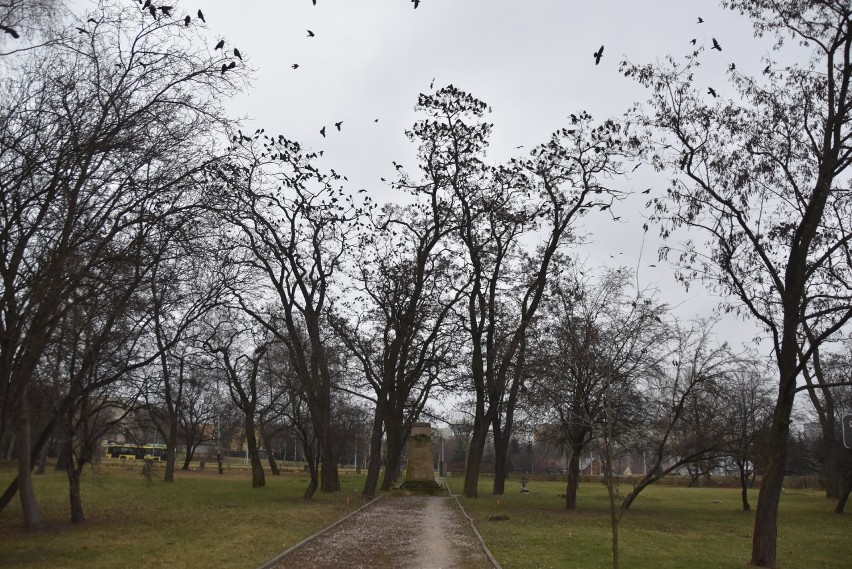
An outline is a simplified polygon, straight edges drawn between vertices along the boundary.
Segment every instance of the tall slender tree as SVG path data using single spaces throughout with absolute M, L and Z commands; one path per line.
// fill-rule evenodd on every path
M 751 18 L 757 36 L 774 36 L 779 51 L 790 37 L 810 52 L 808 61 L 780 67 L 767 58 L 764 75 L 752 78 L 731 65 L 728 78 L 737 98 L 708 98 L 705 86 L 698 87 L 696 68 L 708 53 L 700 48 L 683 63 L 670 58 L 667 64 L 640 66 L 625 64 L 624 71 L 651 90 L 650 113 L 637 112 L 634 119 L 649 125 L 650 157 L 656 167 L 675 173 L 667 195 L 652 201 L 665 237 L 680 226 L 692 229 L 702 236 L 662 252 L 681 264 L 684 282 L 700 277 L 728 298 L 727 307 L 751 316 L 764 328 L 770 339 L 777 370 L 777 391 L 767 458 L 755 518 L 751 565 L 773 567 L 777 565 L 777 514 L 783 479 L 797 380 L 810 354 L 852 318 L 850 290 L 839 283 L 850 281 L 848 220 L 852 206 L 849 184 L 852 65 L 848 65 L 852 48 L 851 6 L 844 0 L 805 2 L 797 0 L 723 0 L 722 5 Z M 801 351 L 804 324 L 812 326 L 813 340 Z

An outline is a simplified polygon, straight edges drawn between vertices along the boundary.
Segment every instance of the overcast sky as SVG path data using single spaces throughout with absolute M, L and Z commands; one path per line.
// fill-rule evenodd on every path
M 738 69 L 759 74 L 770 47 L 753 39 L 751 23 L 707 0 L 422 0 L 416 10 L 410 0 L 315 0 L 255 0 L 239 2 L 232 0 L 184 0 L 179 7 L 182 14 L 202 8 L 211 31 L 225 39 L 228 50 L 237 46 L 254 73 L 253 89 L 232 101 L 231 112 L 246 119 L 248 129 L 265 128 L 268 134 L 282 134 L 314 150 L 324 150 L 324 164 L 348 176 L 352 192 L 363 187 L 380 203 L 395 197 L 382 178 L 394 179 L 393 160 L 415 173 L 415 148 L 403 134 L 415 121 L 414 105 L 419 94 L 451 83 L 490 104 L 494 129 L 489 160 L 496 164 L 546 141 L 552 131 L 567 125 L 567 115 L 585 109 L 598 120 L 621 116 L 631 103 L 647 99 L 648 93 L 618 72 L 619 63 L 626 58 L 636 63 L 654 62 L 669 54 L 680 57 L 692 51 L 691 38 L 707 50 L 702 54 L 702 78 L 724 97 L 734 95 L 724 78 L 729 63 L 735 62 Z M 672 304 L 683 303 L 677 312 L 682 318 L 708 313 L 715 303 L 698 284 L 687 294 L 673 280 L 671 267 L 657 261 L 657 242 L 651 229 L 640 262 L 646 195 L 638 195 L 604 212 L 593 212 L 582 221 L 591 243 L 578 251 L 588 265 L 619 264 L 640 268 L 640 284 L 658 286 Z M 665 191 L 664 179 L 643 167 L 630 177 L 613 182 L 621 190 L 653 188 L 650 196 Z M 724 334 L 736 341 L 749 339 L 749 327 L 727 325 Z M 601 45 L 605 47 L 600 65 L 595 65 L 593 54 Z M 716 37 L 723 51 L 708 50 Z M 340 133 L 332 125 L 343 120 Z M 318 132 L 326 126 L 326 139 Z

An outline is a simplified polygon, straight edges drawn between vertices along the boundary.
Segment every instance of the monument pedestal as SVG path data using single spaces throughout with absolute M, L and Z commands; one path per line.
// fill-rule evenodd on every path
M 404 482 L 401 487 L 409 490 L 433 492 L 441 488 L 435 480 L 433 462 L 433 448 L 431 427 L 429 423 L 418 422 L 412 425 L 408 445 L 408 463 Z

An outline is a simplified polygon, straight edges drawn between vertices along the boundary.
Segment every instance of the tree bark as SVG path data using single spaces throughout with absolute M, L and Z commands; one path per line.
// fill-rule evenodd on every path
M 27 386 L 22 387 L 17 406 L 17 432 L 16 447 L 18 451 L 18 493 L 23 513 L 25 526 L 31 528 L 37 527 L 41 522 L 41 512 L 36 499 L 33 482 L 31 448 L 31 419 L 29 410 Z
M 253 414 L 245 413 L 245 425 L 247 446 L 252 472 L 252 488 L 261 488 L 265 486 L 265 476 L 260 458 L 259 459 L 257 440 L 254 429 L 254 423 Z
M 742 507 L 743 511 L 751 511 L 750 503 L 748 497 L 748 473 L 744 463 L 738 463 L 739 468 L 741 487 L 741 493 Z
M 580 467 L 579 460 L 584 446 L 581 442 L 580 444 L 572 444 L 572 453 L 568 465 L 568 479 L 566 487 L 566 510 L 575 510 L 577 506 L 577 496 L 580 477 Z
M 838 497 L 838 500 L 835 508 L 834 513 L 841 514 L 843 513 L 848 500 L 849 495 L 852 490 L 852 475 L 847 475 L 845 478 L 845 483 Z
M 389 490 L 397 480 L 401 464 L 402 452 L 404 444 L 402 440 L 402 425 L 397 422 L 395 417 L 386 417 L 385 423 L 386 429 L 386 458 L 384 475 L 381 486 L 381 490 L 385 491 Z
M 470 498 L 474 498 L 478 497 L 478 484 L 480 473 L 482 459 L 487 436 L 489 422 L 486 419 L 475 422 L 469 447 L 465 469 L 465 478 L 463 488 L 463 496 Z
M 277 464 L 267 431 L 264 426 L 260 426 L 260 433 L 263 444 L 266 449 L 268 462 L 269 463 L 272 475 L 277 476 L 281 474 Z
M 789 435 L 790 419 L 795 393 L 795 373 L 786 372 L 789 368 L 795 369 L 795 360 L 791 367 L 781 370 L 781 381 L 770 433 L 770 443 L 756 510 L 751 565 L 772 568 L 776 568 L 777 524 L 777 518 L 787 454 L 787 443 Z
M 178 420 L 177 413 L 170 413 L 168 420 L 168 431 L 166 434 L 166 461 L 165 470 L 163 482 L 174 482 L 175 465 L 176 461 L 176 451 L 178 428 Z
M 379 398 L 376 405 L 371 434 L 367 473 L 362 495 L 365 497 L 371 497 L 375 496 L 377 486 L 380 473 L 382 458 L 382 416 L 384 412 L 384 407 L 383 398 Z

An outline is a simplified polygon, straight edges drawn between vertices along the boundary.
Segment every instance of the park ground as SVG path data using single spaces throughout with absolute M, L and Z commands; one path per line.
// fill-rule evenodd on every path
M 142 475 L 139 464 L 104 463 L 86 472 L 82 487 L 87 523 L 70 525 L 65 474 L 51 469 L 35 480 L 45 523 L 38 531 L 22 528 L 17 501 L 0 513 L 0 568 L 68 567 L 113 568 L 143 562 L 145 567 L 258 567 L 285 550 L 364 504 L 359 494 L 364 478 L 344 470 L 340 494 L 317 494 L 313 501 L 301 498 L 308 476 L 302 472 L 286 472 L 280 476 L 267 475 L 267 488 L 251 489 L 249 472 L 235 465 L 220 476 L 212 469 L 179 472 L 175 483 L 163 484 L 155 471 L 152 480 Z M 556 567 L 592 569 L 609 567 L 610 553 L 609 509 L 604 486 L 593 481 L 581 484 L 577 511 L 565 512 L 560 495 L 564 493 L 564 482 L 531 480 L 529 494 L 521 494 L 518 481 L 509 481 L 505 497 L 488 495 L 490 479 L 483 478 L 480 498 L 460 500 L 503 569 Z M 647 489 L 621 520 L 622 567 L 635 568 L 745 568 L 750 553 L 753 513 L 740 511 L 739 490 L 715 487 L 690 488 L 661 485 Z M 832 514 L 833 503 L 819 490 L 786 490 L 781 499 L 779 534 L 779 559 L 782 569 L 848 569 L 852 556 L 852 514 Z M 0 483 L 4 488 L 14 476 L 13 465 L 0 462 Z M 450 490 L 460 491 L 462 479 L 449 477 Z M 446 523 L 459 524 L 458 517 L 449 517 Z

